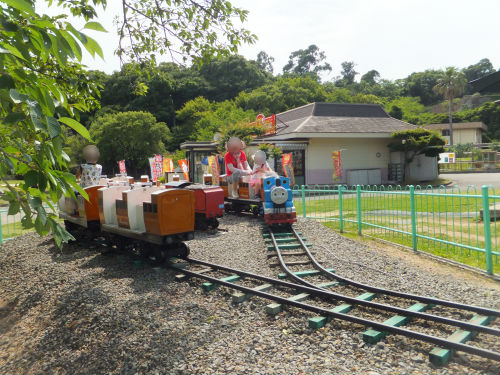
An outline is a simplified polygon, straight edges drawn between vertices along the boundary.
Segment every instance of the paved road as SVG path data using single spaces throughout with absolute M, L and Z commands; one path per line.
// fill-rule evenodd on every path
M 454 184 L 460 187 L 466 187 L 470 185 L 474 185 L 479 188 L 484 185 L 491 185 L 495 188 L 500 188 L 500 173 L 459 173 L 455 174 L 442 174 L 438 177 L 448 179 L 454 182 Z

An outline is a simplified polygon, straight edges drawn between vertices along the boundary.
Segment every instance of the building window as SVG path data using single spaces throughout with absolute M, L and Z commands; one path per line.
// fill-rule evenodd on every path
M 449 129 L 445 129 L 447 130 L 442 130 L 442 136 L 450 136 L 450 132 Z

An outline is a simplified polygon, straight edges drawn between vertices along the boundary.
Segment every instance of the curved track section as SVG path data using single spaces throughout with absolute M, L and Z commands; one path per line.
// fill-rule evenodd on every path
M 271 285 L 275 288 L 285 288 L 295 292 L 299 291 L 329 301 L 336 301 L 341 300 L 400 314 L 413 316 L 455 326 L 473 331 L 500 336 L 500 331 L 492 328 L 428 314 L 410 311 L 396 307 L 357 299 L 335 293 L 322 289 L 271 278 L 232 268 L 195 259 L 187 258 L 183 267 L 171 266 L 184 275 L 205 280 L 215 285 L 222 285 L 242 292 L 249 295 L 255 295 L 285 305 L 316 313 L 322 316 L 338 319 L 392 333 L 429 343 L 445 348 L 464 352 L 500 362 L 500 353 L 470 345 L 430 335 L 404 328 L 384 324 L 380 322 L 330 310 L 313 304 L 298 301 L 276 294 L 243 285 L 237 284 L 237 279 L 244 278 L 248 282 L 254 282 L 258 284 L 263 282 Z M 209 275 L 214 272 L 223 272 L 232 275 L 234 281 Z M 203 271 L 195 271 L 187 268 L 201 266 L 205 267 Z
M 466 311 L 474 312 L 482 315 L 494 317 L 500 317 L 500 311 L 477 306 L 464 304 L 436 298 L 405 293 L 387 289 L 372 286 L 358 282 L 348 278 L 337 275 L 324 268 L 315 258 L 304 241 L 294 228 L 290 226 L 288 229 L 295 237 L 305 254 L 309 259 L 313 267 L 320 271 L 322 275 L 331 280 L 339 281 L 351 286 L 364 290 L 378 294 L 401 298 L 413 301 L 417 301 L 429 304 L 439 305 Z M 282 253 L 278 245 L 273 231 L 269 229 L 270 236 L 281 266 L 285 273 L 298 282 L 311 287 L 318 287 L 295 275 L 289 268 L 284 260 Z

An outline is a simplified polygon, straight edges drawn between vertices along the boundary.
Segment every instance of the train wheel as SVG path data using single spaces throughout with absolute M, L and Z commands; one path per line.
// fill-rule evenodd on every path
M 253 215 L 258 216 L 260 213 L 260 207 L 258 206 L 253 206 L 251 212 L 252 210 Z
M 209 225 L 214 229 L 218 228 L 219 226 L 219 220 L 218 222 L 217 218 L 211 218 L 209 222 Z
M 204 217 L 196 217 L 195 221 L 195 225 L 196 229 L 200 230 L 204 230 L 203 231 L 208 229 L 209 224 L 206 218 Z
M 177 254 L 181 259 L 185 259 L 189 256 L 190 252 L 190 249 L 188 245 L 183 242 L 182 241 L 179 245 L 179 246 L 177 249 Z

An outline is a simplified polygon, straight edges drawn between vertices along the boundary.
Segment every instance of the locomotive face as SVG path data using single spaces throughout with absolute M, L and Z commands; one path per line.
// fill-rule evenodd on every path
M 286 189 L 284 187 L 280 186 L 276 186 L 271 190 L 270 194 L 271 200 L 274 204 L 281 205 L 287 202 L 288 198 L 288 193 Z

